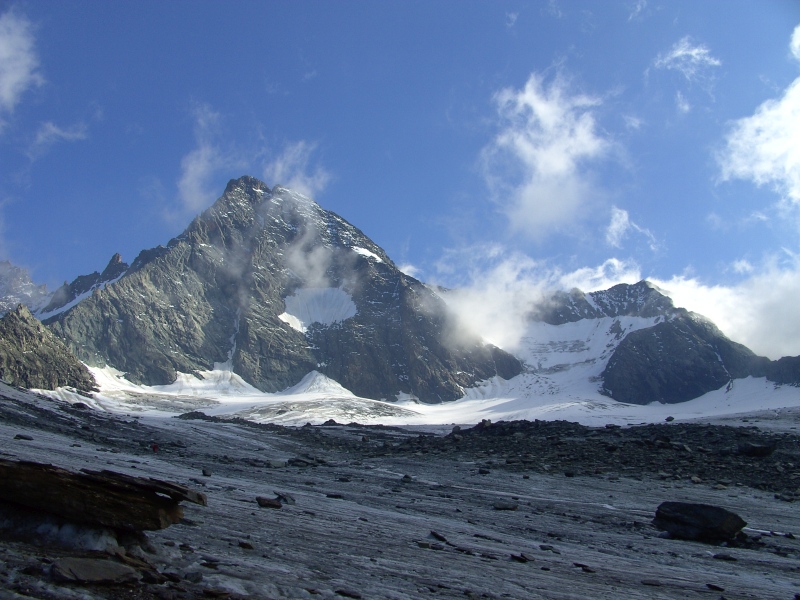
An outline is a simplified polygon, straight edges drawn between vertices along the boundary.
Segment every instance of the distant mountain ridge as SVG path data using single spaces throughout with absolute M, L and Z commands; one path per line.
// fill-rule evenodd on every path
M 647 280 L 632 284 L 618 284 L 607 290 L 585 294 L 579 290 L 554 293 L 541 309 L 532 314 L 532 319 L 555 325 L 606 317 L 636 317 L 653 319 L 653 325 L 625 333 L 619 328 L 620 339 L 601 374 L 601 393 L 619 401 L 634 404 L 646 404 L 651 402 L 672 403 L 687 401 L 724 386 L 736 379 L 750 377 L 764 377 L 778 384 L 800 385 L 800 357 L 786 357 L 777 361 L 758 356 L 746 347 L 730 340 L 706 318 L 674 306 L 670 298 Z

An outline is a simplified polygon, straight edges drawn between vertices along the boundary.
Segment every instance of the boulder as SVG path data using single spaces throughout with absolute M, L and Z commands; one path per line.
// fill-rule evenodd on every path
M 736 514 L 718 506 L 694 503 L 676 502 L 663 502 L 657 509 L 653 524 L 657 529 L 668 532 L 671 537 L 679 539 L 715 542 L 733 539 L 736 535 L 747 523 Z
M 206 506 L 205 495 L 178 484 L 147 478 L 135 477 L 116 472 L 83 470 L 77 473 L 47 464 L 0 459 L 0 501 L 55 515 L 77 523 L 134 531 L 163 529 L 181 520 L 183 512 L 180 502 L 184 500 Z
M 72 557 L 63 557 L 54 562 L 51 567 L 51 575 L 55 580 L 64 582 L 88 584 L 120 584 L 138 581 L 140 576 L 137 571 L 129 566 L 105 559 Z

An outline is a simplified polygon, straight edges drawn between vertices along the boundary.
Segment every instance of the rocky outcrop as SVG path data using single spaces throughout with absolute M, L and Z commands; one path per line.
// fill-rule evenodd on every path
M 281 187 L 271 189 L 252 177 L 231 180 L 220 200 L 193 221 L 183 234 L 163 246 L 140 253 L 123 276 L 46 322 L 87 364 L 114 366 L 136 383 L 163 384 L 174 382 L 177 372 L 198 373 L 222 362 L 261 391 L 278 391 L 295 384 L 315 369 L 363 397 L 392 399 L 399 393 L 411 394 L 428 403 L 455 399 L 477 381 L 499 375 L 507 379 L 521 372 L 521 364 L 510 355 L 475 338 L 461 335 L 444 302 L 423 284 L 399 271 L 386 254 L 357 228 L 303 196 Z M 288 304 L 297 304 L 306 319 L 302 324 Z M 339 303 L 338 308 L 321 301 L 329 297 Z
M 84 364 L 79 361 L 65 345 L 39 322 L 24 305 L 18 305 L 16 309 L 7 313 L 0 321 L 0 378 L 17 386 L 52 390 L 59 387 L 68 386 L 87 392 L 97 389 L 94 378 Z

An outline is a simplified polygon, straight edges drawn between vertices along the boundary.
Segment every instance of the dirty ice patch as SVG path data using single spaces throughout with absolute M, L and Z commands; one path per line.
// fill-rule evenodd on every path
M 382 259 L 377 255 L 369 250 L 361 247 L 353 246 L 352 251 L 358 254 L 367 258 L 371 258 L 377 262 L 383 263 Z
M 313 324 L 330 325 L 354 317 L 357 311 L 356 306 L 349 294 L 340 288 L 303 288 L 296 291 L 293 295 L 286 298 L 285 303 L 286 311 L 277 317 L 294 329 L 303 333 Z

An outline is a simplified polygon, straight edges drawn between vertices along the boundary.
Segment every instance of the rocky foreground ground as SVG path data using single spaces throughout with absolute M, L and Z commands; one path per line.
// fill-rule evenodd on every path
M 116 539 L 101 532 L 52 520 L 43 525 L 5 504 L 0 515 L 0 598 L 485 598 L 799 598 L 800 587 L 800 446 L 795 413 L 785 417 L 781 432 L 751 423 L 735 426 L 675 422 L 649 426 L 589 428 L 565 422 L 485 423 L 445 434 L 398 428 L 333 424 L 293 428 L 214 420 L 197 413 L 170 419 L 112 415 L 49 400 L 0 384 L 0 459 L 40 461 L 72 470 L 104 470 L 174 482 L 206 494 L 207 506 L 187 504 L 182 522 L 163 529 Z M 657 507 L 664 501 L 689 501 L 723 506 L 749 523 L 735 543 L 712 544 L 665 538 L 651 523 Z M 112 561 L 128 568 L 117 583 L 98 584 L 72 579 L 63 573 L 75 558 Z

